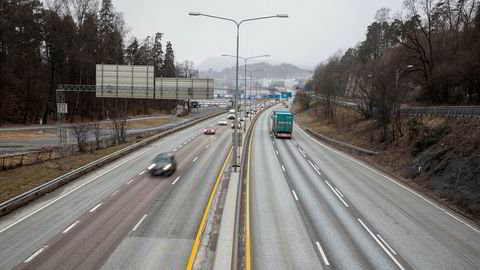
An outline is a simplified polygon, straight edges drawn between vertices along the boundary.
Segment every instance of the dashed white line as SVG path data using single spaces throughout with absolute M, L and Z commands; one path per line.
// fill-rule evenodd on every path
M 294 194 L 295 200 L 299 201 L 298 200 L 298 198 L 294 190 L 292 190 L 293 196 Z
M 283 165 L 281 165 L 283 171 L 285 172 L 285 169 Z
M 343 199 L 330 184 L 328 181 L 325 181 L 330 188 L 334 193 L 341 201 L 346 207 L 350 207 L 349 206 Z
M 176 152 L 177 150 L 177 148 L 176 148 L 172 150 L 172 152 Z
M 181 177 L 177 177 L 172 183 L 173 186 L 180 178 Z
M 100 203 L 96 205 L 96 206 L 89 210 L 90 214 L 91 213 L 98 209 L 103 203 Z
M 145 173 L 145 170 L 141 172 L 138 174 L 141 175 Z
M 145 214 L 138 222 L 134 227 L 132 230 L 132 232 L 136 231 L 137 229 L 143 221 L 147 216 L 147 214 Z
M 319 242 L 316 242 L 316 245 L 320 252 L 323 260 L 325 264 L 325 265 L 329 266 L 330 265 L 328 260 Z
M 315 168 L 319 170 L 321 169 L 315 164 L 314 163 Z
M 186 142 L 183 143 L 184 145 L 188 143 Z
M 24 263 L 29 263 L 31 261 L 37 256 L 49 247 L 46 245 L 44 246 L 38 250 L 24 261 Z
M 320 172 L 309 159 L 308 161 L 315 171 L 320 175 L 322 175 Z
M 179 145 L 178 148 L 180 148 L 184 145 Z
M 0 234 L 12 227 L 44 209 L 72 193 L 90 183 L 102 176 L 125 164 L 126 163 L 149 151 L 154 148 L 149 148 L 145 150 L 134 156 L 115 166 L 100 174 L 88 181 L 73 189 L 54 200 L 46 204 L 34 211 L 16 221 L 12 223 L 6 227 L 0 230 Z
M 73 230 L 73 226 L 74 228 L 80 221 L 78 220 L 76 221 L 68 227 L 63 231 L 61 232 L 64 234 L 68 233 L 72 228 Z
M 209 144 L 208 146 L 207 144 L 206 149 L 209 148 Z
M 293 139 L 292 142 L 296 147 L 297 145 L 297 144 Z
M 134 179 L 134 178 L 131 179 L 125 184 L 128 185 L 135 180 Z M 142 174 L 141 172 L 140 175 Z
M 378 239 L 364 223 L 361 219 L 357 218 L 357 219 L 364 228 L 371 236 L 377 243 L 387 254 L 394 262 L 400 269 L 404 270 L 404 268 L 396 259 L 391 253 Z
M 275 150 L 277 156 L 279 154 L 277 150 Z
M 194 163 L 198 158 L 198 156 L 194 158 L 193 161 Z
M 385 245 L 392 253 L 396 255 L 397 254 L 393 248 L 380 236 L 382 235 L 377 234 L 377 236 Z
M 344 198 L 343 194 L 335 187 L 335 189 L 342 198 Z
M 119 191 L 120 190 L 117 190 L 111 194 L 112 197 L 116 195 Z
M 314 142 L 325 148 L 342 156 L 357 164 L 362 166 L 367 169 L 375 173 L 380 175 L 385 178 L 404 189 L 410 192 L 434 207 L 448 215 L 454 219 L 468 227 L 474 231 L 480 234 L 480 230 L 471 225 L 467 222 L 462 220 L 461 218 L 457 217 L 453 214 L 442 208 L 428 199 L 421 195 L 417 192 L 409 188 L 398 182 L 394 179 L 382 173 L 381 173 L 374 169 L 353 158 L 346 155 L 334 149 L 319 142 L 313 138 L 300 128 L 299 128 L 297 124 L 297 129 L 298 129 L 309 138 Z
M 299 147 L 298 149 L 305 158 L 306 158 L 306 155 L 304 151 L 302 151 Z
M 272 144 L 276 144 L 275 143 L 272 139 Z

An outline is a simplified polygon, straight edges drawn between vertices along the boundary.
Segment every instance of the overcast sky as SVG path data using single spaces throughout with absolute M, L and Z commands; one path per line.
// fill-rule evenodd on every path
M 201 64 L 206 58 L 218 56 L 222 54 L 235 54 L 236 42 L 235 25 L 230 22 L 201 17 L 188 16 L 188 12 L 193 11 L 241 20 L 247 18 L 285 13 L 289 15 L 289 19 L 271 19 L 244 23 L 240 29 L 240 55 L 246 56 L 270 54 L 273 61 L 290 63 L 311 68 L 340 49 L 344 50 L 363 40 L 367 26 L 373 22 L 376 11 L 382 7 L 388 7 L 395 11 L 400 11 L 402 0 L 243 0 L 239 1 L 221 0 L 112 0 L 118 12 L 124 13 L 125 21 L 130 27 L 130 36 L 135 36 L 141 39 L 156 32 L 164 32 L 164 41 L 172 41 L 177 61 L 192 60 L 197 65 Z

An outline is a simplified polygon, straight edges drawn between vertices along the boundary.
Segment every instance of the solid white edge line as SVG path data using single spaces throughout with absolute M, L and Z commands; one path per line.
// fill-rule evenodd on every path
M 198 158 L 198 156 L 194 158 L 193 161 L 194 163 Z
M 394 262 L 400 269 L 405 270 L 405 269 L 396 259 L 391 253 L 378 239 L 371 231 L 363 222 L 360 218 L 357 218 L 357 219 L 364 228 L 371 236 L 377 243 L 387 254 Z
M 308 161 L 314 170 L 320 175 L 323 175 L 321 173 L 314 165 L 309 159 Z
M 111 196 L 115 196 L 119 191 L 120 190 L 117 190 L 111 194 Z
M 285 169 L 283 165 L 281 165 L 283 171 L 285 172 Z
M 298 198 L 294 190 L 292 190 L 293 196 L 294 194 L 295 200 L 299 201 L 298 200 Z
M 90 210 L 88 211 L 91 213 L 98 209 L 103 203 L 104 202 L 102 202 L 98 204 Z
M 181 177 L 177 177 L 172 183 L 173 186 L 180 178 Z
M 385 245 L 392 253 L 396 255 L 397 254 L 393 248 L 380 236 L 382 235 L 377 234 L 377 236 Z
M 117 168 L 141 155 L 150 150 L 154 148 L 151 147 L 150 148 L 145 150 L 141 152 L 137 155 L 121 163 L 102 173 L 97 176 L 66 193 L 46 204 L 38 209 L 23 217 L 4 228 L 0 230 L 0 234 L 28 218 L 58 201 L 79 189 L 92 182 L 102 176 Z
M 136 231 L 137 229 L 143 221 L 147 216 L 147 214 L 145 214 L 137 223 L 132 230 L 132 232 Z
M 344 196 L 335 186 L 335 189 L 342 198 L 344 198 Z
M 480 233 L 480 231 L 471 225 L 444 209 L 429 200 L 415 191 L 407 187 L 388 176 L 366 165 L 361 162 L 354 159 L 336 150 L 317 141 L 300 128 L 299 128 L 297 124 L 297 129 L 298 129 L 314 142 L 348 159 L 355 163 L 364 167 L 375 173 L 380 175 L 385 178 L 399 186 L 415 195 L 434 207 L 448 215 L 456 220 L 461 223 L 478 233 Z
M 325 181 L 330 188 L 333 192 L 346 207 L 348 208 L 350 206 L 343 200 L 342 196 L 341 198 L 340 196 L 330 184 L 328 181 Z
M 145 173 L 145 170 L 143 170 L 143 171 L 138 174 L 141 175 Z
M 328 260 L 319 242 L 316 242 L 316 245 L 320 252 L 323 260 L 324 260 L 325 265 L 329 266 L 330 265 Z
M 135 180 L 133 178 L 129 180 L 126 184 L 127 185 L 128 185 Z
M 38 250 L 25 260 L 24 263 L 29 263 L 31 261 L 42 252 L 48 248 L 48 245 L 46 245 L 44 246 Z
M 81 221 L 79 220 L 76 221 L 68 227 L 63 231 L 62 232 L 63 234 L 67 233 Z

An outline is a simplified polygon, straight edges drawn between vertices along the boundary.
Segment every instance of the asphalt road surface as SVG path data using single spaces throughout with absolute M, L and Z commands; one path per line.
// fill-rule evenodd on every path
M 0 269 L 183 269 L 187 263 L 195 236 L 217 174 L 224 161 L 231 141 L 228 127 L 219 127 L 216 135 L 202 135 L 203 127 L 216 124 L 220 118 L 226 116 L 220 116 L 191 127 L 160 140 L 88 175 L 79 179 L 23 208 L 7 216 L 0 219 Z M 179 164 L 176 172 L 168 178 L 154 177 L 150 175 L 147 168 L 155 155 L 161 152 L 173 152 Z
M 275 139 L 268 131 L 268 114 L 263 114 L 257 123 L 253 148 L 252 193 L 252 256 L 254 269 L 364 269 L 480 269 L 480 232 L 478 227 L 394 179 L 341 152 L 318 142 L 299 129 L 295 127 L 293 140 Z

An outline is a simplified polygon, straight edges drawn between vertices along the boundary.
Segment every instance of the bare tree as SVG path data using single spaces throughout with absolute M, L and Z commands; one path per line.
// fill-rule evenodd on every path
M 80 152 L 85 152 L 89 133 L 93 126 L 89 123 L 84 122 L 80 122 L 71 126 L 71 129 L 77 141 L 77 145 Z

